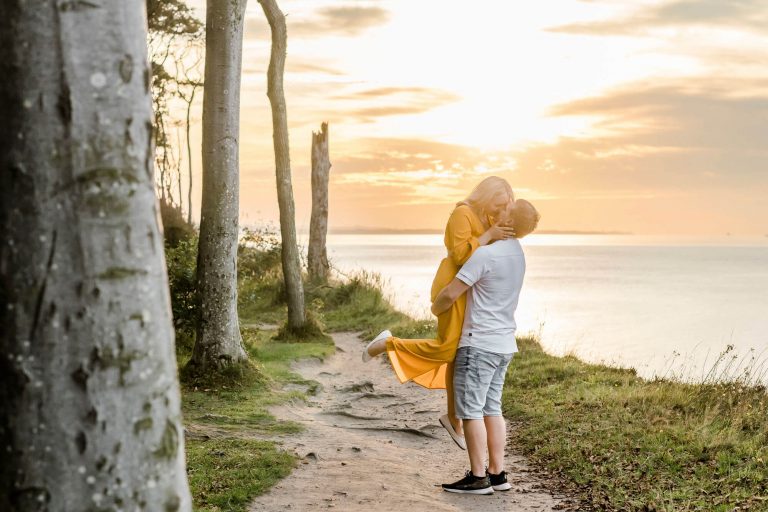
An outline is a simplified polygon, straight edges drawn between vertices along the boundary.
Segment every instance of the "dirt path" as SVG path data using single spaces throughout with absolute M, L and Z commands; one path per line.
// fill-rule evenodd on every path
M 444 392 L 429 391 L 412 384 L 400 385 L 382 356 L 364 365 L 359 358 L 363 345 L 356 334 L 343 333 L 334 335 L 337 353 L 324 362 L 306 361 L 294 366 L 303 377 L 321 382 L 323 390 L 307 404 L 295 404 L 272 409 L 277 417 L 302 423 L 306 427 L 302 433 L 283 436 L 279 440 L 287 450 L 296 452 L 302 460 L 293 473 L 251 504 L 250 511 L 313 510 L 319 508 L 371 512 L 405 510 L 409 512 L 432 511 L 540 511 L 572 509 L 568 500 L 549 493 L 521 456 L 507 453 L 507 471 L 514 489 L 489 496 L 458 495 L 442 491 L 439 484 L 460 479 L 468 465 L 467 455 L 457 447 L 437 421 L 444 408 Z

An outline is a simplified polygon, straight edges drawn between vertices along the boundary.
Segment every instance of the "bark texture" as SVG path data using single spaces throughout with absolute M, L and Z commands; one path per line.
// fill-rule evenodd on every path
M 312 205 L 308 251 L 308 271 L 310 280 L 317 282 L 327 282 L 329 271 L 326 243 L 328 224 L 329 198 L 328 190 L 329 176 L 331 165 L 329 157 L 328 123 L 321 123 L 321 131 L 312 133 L 311 173 Z
M 246 358 L 241 339 L 237 309 L 237 258 L 239 202 L 239 120 L 243 25 L 246 0 L 207 0 L 205 76 L 204 81 L 202 141 L 203 153 L 202 199 L 197 273 L 200 315 L 193 355 L 189 364 L 198 371 L 205 372 Z
M 152 121 L 143 0 L 58 1 L 54 0 L 6 0 L 0 7 L 0 248 L 0 511 L 192 510 L 185 469 L 179 394 L 167 280 L 153 179 Z
M 271 29 L 272 39 L 270 63 L 268 69 L 268 89 L 267 94 L 271 105 L 273 125 L 273 139 L 275 155 L 277 191 L 280 214 L 280 224 L 282 244 L 282 265 L 288 301 L 288 328 L 299 329 L 305 325 L 305 310 L 303 285 L 301 275 L 301 265 L 295 226 L 295 210 L 291 177 L 286 106 L 283 87 L 283 81 L 287 44 L 287 34 L 285 17 L 274 0 L 259 0 Z

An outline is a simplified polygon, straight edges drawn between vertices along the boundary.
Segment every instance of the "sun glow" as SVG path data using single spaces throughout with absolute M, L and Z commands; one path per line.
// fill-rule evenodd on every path
M 586 116 L 552 117 L 549 111 L 557 104 L 598 93 L 608 87 L 655 73 L 687 72 L 695 65 L 689 60 L 648 54 L 650 43 L 628 38 L 607 45 L 600 39 L 554 32 L 547 29 L 563 23 L 593 19 L 617 11 L 615 7 L 578 3 L 562 0 L 547 3 L 477 2 L 468 10 L 443 2 L 423 0 L 418 2 L 396 1 L 387 3 L 392 16 L 387 24 L 370 29 L 369 37 L 357 39 L 351 52 L 347 38 L 333 37 L 296 42 L 298 51 L 320 57 L 343 53 L 346 73 L 359 79 L 350 86 L 360 88 L 393 86 L 432 89 L 446 93 L 446 103 L 411 114 L 382 116 L 367 124 L 370 131 L 410 137 L 427 137 L 440 141 L 486 148 L 513 147 L 532 141 L 551 142 L 560 137 L 587 133 L 592 120 Z M 398 97 L 398 101 L 407 103 L 408 97 Z M 390 106 L 382 100 L 381 107 Z
M 309 216 L 309 135 L 323 121 L 330 122 L 333 198 L 331 225 L 363 224 L 384 227 L 409 223 L 408 216 L 418 212 L 421 225 L 439 227 L 447 209 L 482 177 L 495 173 L 509 179 L 515 188 L 544 203 L 543 228 L 656 232 L 719 232 L 735 222 L 756 233 L 765 229 L 754 220 L 765 216 L 766 182 L 756 179 L 764 165 L 765 67 L 761 63 L 767 34 L 728 3 L 712 4 L 696 17 L 694 1 L 684 16 L 664 10 L 671 0 L 598 2 L 571 0 L 526 3 L 496 0 L 478 0 L 469 4 L 439 0 L 381 0 L 373 3 L 348 0 L 279 0 L 287 17 L 289 38 L 285 83 L 298 220 L 301 225 Z M 272 128 L 265 79 L 270 49 L 269 29 L 258 2 L 248 4 L 243 59 L 241 177 L 243 214 L 272 220 L 278 218 L 273 182 Z M 717 189 L 722 197 L 738 198 L 738 208 L 727 221 L 714 219 L 704 226 L 697 220 L 711 215 L 702 210 Z M 671 222 L 653 222 L 649 210 Z M 203 0 L 193 0 L 203 17 Z M 199 141 L 199 125 L 192 138 Z

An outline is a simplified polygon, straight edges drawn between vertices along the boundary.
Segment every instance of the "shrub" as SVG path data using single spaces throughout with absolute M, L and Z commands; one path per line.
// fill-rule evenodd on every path
M 197 314 L 196 277 L 197 243 L 197 236 L 193 236 L 177 242 L 176 246 L 166 245 L 166 260 L 174 324 L 177 330 L 190 331 L 194 330 Z
M 238 249 L 238 276 L 240 280 L 248 279 L 258 281 L 271 281 L 281 279 L 282 274 L 281 267 L 281 244 L 275 232 L 264 229 L 255 230 L 246 228 L 243 232 Z

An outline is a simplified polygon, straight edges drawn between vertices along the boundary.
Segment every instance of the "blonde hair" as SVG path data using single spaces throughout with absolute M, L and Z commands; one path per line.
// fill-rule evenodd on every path
M 510 216 L 514 218 L 514 222 L 515 238 L 522 238 L 535 230 L 541 217 L 539 213 L 531 203 L 523 199 L 517 199 L 514 207 L 511 211 Z
M 501 192 L 506 193 L 509 201 L 514 201 L 514 193 L 512 188 L 505 179 L 495 176 L 491 176 L 482 180 L 463 201 L 457 203 L 457 207 L 464 204 L 470 206 L 481 213 L 484 216 L 493 199 Z

